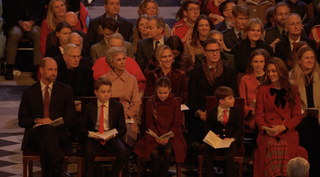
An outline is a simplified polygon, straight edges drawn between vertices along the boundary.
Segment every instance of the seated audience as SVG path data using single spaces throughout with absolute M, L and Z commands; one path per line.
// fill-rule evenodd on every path
M 235 177 L 235 172 L 234 165 L 235 167 L 234 157 L 235 153 L 242 144 L 243 126 L 243 122 L 239 108 L 234 106 L 235 101 L 234 97 L 234 93 L 232 89 L 224 86 L 219 86 L 214 94 L 219 104 L 217 107 L 212 109 L 213 110 L 208 110 L 208 118 L 206 124 L 206 133 L 211 131 L 224 140 L 233 139 L 233 141 L 228 148 L 222 149 L 214 149 L 212 146 L 208 145 L 205 146 L 203 155 L 204 159 L 204 166 L 206 170 L 206 177 L 210 177 L 214 176 L 214 169 L 213 156 L 216 151 L 223 151 L 225 158 L 225 176 L 230 177 Z
M 304 41 L 299 41 L 293 48 L 292 52 L 290 54 L 285 62 L 286 65 L 289 71 L 294 68 L 295 64 L 296 64 L 297 56 L 297 52 L 298 52 L 300 48 L 304 47 L 308 47 L 308 44 Z
M 234 59 L 233 55 L 230 54 L 225 51 L 231 52 L 230 51 L 230 49 L 227 49 L 224 43 L 223 38 L 223 34 L 220 32 L 216 30 L 213 30 L 208 33 L 207 38 L 212 38 L 216 39 L 219 43 L 220 49 L 221 50 L 220 55 L 221 60 L 224 65 L 229 66 L 233 68 L 234 68 Z M 205 57 L 203 53 L 199 54 L 196 54 L 195 57 L 195 64 L 194 62 L 195 67 L 202 65 L 203 62 Z
M 257 49 L 252 52 L 250 56 L 246 73 L 241 79 L 239 85 L 239 91 L 240 97 L 245 99 L 245 119 L 244 124 L 251 129 L 256 129 L 255 124 L 254 118 L 255 112 L 254 107 L 256 100 L 256 95 L 258 86 L 259 87 L 260 83 L 264 82 L 266 78 L 266 71 L 267 65 L 269 58 L 269 54 L 266 50 L 262 49 Z
M 67 43 L 67 39 L 69 34 L 71 34 L 72 30 L 71 26 L 67 23 L 67 22 L 63 21 L 59 23 L 58 23 L 56 28 L 55 31 L 55 35 L 52 36 L 51 41 L 53 45 L 53 46 L 46 50 L 45 55 L 47 57 L 53 57 L 58 56 L 63 54 L 63 49 Z
M 184 72 L 177 69 L 172 66 L 173 60 L 172 50 L 169 46 L 165 45 L 160 45 L 157 49 L 156 54 L 156 58 L 159 64 L 159 68 L 158 68 L 147 73 L 146 76 L 147 81 L 145 90 L 144 95 L 147 96 L 151 96 L 154 92 L 155 84 L 158 78 L 163 77 L 168 77 L 170 80 L 172 84 L 171 89 L 171 93 L 173 97 L 180 97 L 181 99 L 181 103 L 184 104 L 187 102 L 188 98 L 186 75 Z
M 74 32 L 78 33 L 83 39 L 85 39 L 87 34 L 77 29 L 80 29 L 80 26 L 79 28 L 74 24 L 77 24 L 78 20 L 77 14 L 73 12 L 67 12 L 64 17 L 64 21 L 65 21 L 72 27 L 73 31 Z M 46 50 L 52 46 L 51 40 L 52 36 L 52 35 L 56 35 L 54 33 L 56 32 L 52 31 L 47 34 L 46 42 L 44 43 L 45 47 L 45 51 Z M 42 43 L 41 45 L 43 45 Z M 41 46 L 40 47 L 41 49 Z
M 299 133 L 299 145 L 305 148 L 308 152 L 308 160 L 310 164 L 310 169 L 309 176 L 318 176 L 320 173 L 320 168 L 319 170 L 320 163 L 318 158 L 320 155 L 319 149 L 320 147 L 320 141 L 318 138 L 320 135 L 320 128 L 318 120 L 318 114 L 314 115 L 305 110 L 308 108 L 319 108 L 319 104 L 320 96 L 319 92 L 320 88 L 320 70 L 318 62 L 317 63 L 315 52 L 309 47 L 301 47 L 298 52 L 296 61 L 294 67 L 290 73 L 291 75 L 291 83 L 297 85 L 299 89 L 301 104 L 301 113 L 303 114 L 303 118 L 300 124 L 295 128 Z
M 233 1 L 229 0 L 226 0 L 220 4 L 219 9 L 220 14 L 224 17 L 224 20 L 215 25 L 215 28 L 219 31 L 221 32 L 228 29 L 232 28 L 234 24 L 234 19 L 232 13 L 232 9 L 233 9 L 235 5 Z
M 287 164 L 286 170 L 287 168 L 288 177 L 306 177 L 308 173 L 310 166 L 309 162 L 305 159 L 301 157 L 298 157 L 291 159 Z
M 136 117 L 138 112 L 140 108 L 140 101 L 139 90 L 137 81 L 133 75 L 129 74 L 126 70 L 126 51 L 124 47 L 113 47 L 108 49 L 106 53 L 106 61 L 111 69 L 104 75 L 100 77 L 106 78 L 112 82 L 113 86 L 111 89 L 111 97 L 119 97 L 120 101 L 123 104 L 125 120 L 133 119 L 134 123 L 127 123 L 127 132 L 125 136 L 125 142 L 133 148 L 136 142 L 138 132 L 137 121 Z
M 67 44 L 64 48 L 64 52 L 63 56 L 64 62 L 61 62 L 58 66 L 58 73 L 57 78 L 56 80 L 60 82 L 70 86 L 73 90 L 73 92 L 74 100 L 78 100 L 81 101 L 81 97 L 86 96 L 94 96 L 93 81 L 94 83 L 93 75 L 93 71 L 85 66 L 81 66 L 80 63 L 82 57 L 81 55 L 81 51 L 75 44 L 69 43 L 71 44 Z M 76 104 L 76 110 L 80 112 L 81 112 L 81 104 Z
M 202 45 L 206 39 L 209 32 L 215 28 L 211 20 L 205 15 L 200 15 L 197 19 L 193 28 L 192 39 L 188 41 L 185 45 L 185 49 L 184 49 L 186 53 L 191 55 L 193 63 L 195 62 L 195 55 L 201 53 L 203 53 L 203 49 Z
M 44 0 L 26 0 L 16 3 L 16 1 L 8 0 L 4 0 L 2 5 L 6 8 L 3 8 L 3 18 L 5 22 L 3 25 L 3 29 L 4 33 L 7 37 L 6 67 L 5 78 L 7 80 L 13 80 L 13 71 L 18 48 L 18 44 L 20 39 L 27 37 L 33 41 L 33 64 L 34 66 L 32 78 L 36 81 L 36 78 L 41 58 L 41 54 L 39 49 L 40 41 L 40 24 L 45 14 L 45 4 Z
M 245 27 L 246 22 L 247 22 L 250 15 L 250 12 L 246 5 L 242 4 L 238 4 L 232 9 L 232 13 L 234 21 L 234 27 L 231 28 L 224 31 L 223 32 L 223 39 L 225 44 L 228 49 L 232 49 L 233 46 L 238 42 L 242 40 L 243 31 Z
M 180 101 L 174 98 L 170 95 L 171 89 L 171 83 L 169 79 L 165 77 L 160 77 L 155 84 L 154 92 L 152 98 L 148 100 L 147 104 L 146 113 L 146 129 L 150 129 L 152 131 L 158 136 L 164 135 L 170 131 L 174 134 L 174 137 L 166 139 L 160 140 L 160 141 L 152 137 L 146 133 L 143 138 L 139 140 L 133 150 L 139 157 L 148 158 L 151 156 L 153 169 L 153 175 L 151 176 L 158 177 L 167 177 L 167 176 L 171 161 L 171 157 L 176 157 L 176 163 L 184 163 L 187 153 L 187 146 L 183 136 L 181 132 L 181 116 Z M 162 163 L 160 160 L 160 154 L 163 158 Z
M 92 177 L 97 176 L 94 169 L 95 165 L 94 161 L 97 152 L 99 152 L 102 148 L 113 154 L 116 158 L 112 166 L 110 177 L 119 177 L 120 172 L 129 159 L 130 153 L 130 149 L 123 140 L 127 130 L 126 129 L 124 111 L 122 104 L 118 102 L 111 99 L 112 82 L 105 78 L 98 78 L 94 83 L 94 90 L 97 100 L 94 101 L 86 105 L 83 114 L 80 127 L 79 127 L 81 136 L 85 139 L 84 151 L 85 175 L 87 177 Z M 100 133 L 106 132 L 113 129 L 116 129 L 118 133 L 109 137 L 105 140 L 100 140 L 94 137 L 91 132 L 95 132 Z
M 265 15 L 267 22 L 265 23 L 263 29 L 264 27 L 264 30 L 271 28 L 275 26 L 276 26 L 276 21 L 274 17 L 274 8 L 276 7 L 272 6 L 268 8 L 265 14 Z
M 316 44 L 314 40 L 308 38 L 301 35 L 302 33 L 302 26 L 301 19 L 299 15 L 294 13 L 291 13 L 286 17 L 285 22 L 285 27 L 287 31 L 288 35 L 288 36 L 276 44 L 275 49 L 275 56 L 280 58 L 284 61 L 286 61 L 291 52 L 293 48 L 299 41 L 303 41 L 307 42 L 310 47 L 315 51 L 316 51 Z
M 66 5 L 64 0 L 51 0 L 48 6 L 47 11 L 46 20 L 45 18 L 42 22 L 41 28 L 40 45 L 40 51 L 42 55 L 42 57 L 44 57 L 46 52 L 47 47 L 46 49 L 47 36 L 49 32 L 55 31 L 56 28 L 59 22 L 66 21 L 65 17 L 66 13 Z M 72 28 L 81 31 L 80 21 L 76 18 L 72 18 L 68 17 L 68 21 L 67 21 Z
M 171 36 L 175 35 L 179 37 L 183 43 L 185 45 L 187 41 L 189 41 L 192 37 L 193 27 L 196 20 L 200 14 L 200 9 L 199 2 L 196 0 L 184 0 L 181 5 L 182 7 L 184 18 L 181 18 L 181 20 L 173 25 L 173 27 L 171 31 Z
M 72 90 L 70 87 L 57 81 L 55 81 L 57 76 L 57 63 L 51 58 L 48 57 L 41 60 L 40 65 L 41 80 L 30 86 L 23 91 L 18 116 L 19 126 L 25 129 L 24 136 L 22 142 L 21 150 L 24 150 L 28 148 L 32 148 L 38 150 L 39 154 L 42 173 L 43 176 L 52 176 L 56 177 L 65 176 L 71 176 L 65 172 L 62 166 L 64 155 L 61 150 L 61 148 L 67 149 L 72 153 L 72 147 L 69 138 L 69 134 L 68 130 L 73 130 L 75 119 L 75 107 Z M 59 118 L 63 118 L 63 124 L 56 126 L 46 125 Z
M 134 54 L 136 54 L 137 48 L 137 44 L 140 40 L 148 38 L 147 28 L 148 16 L 145 14 L 143 14 L 139 16 L 136 22 L 136 24 L 133 31 L 133 44 Z
M 91 51 L 90 55 L 92 59 L 94 62 L 99 58 L 104 57 L 107 50 L 107 41 L 110 36 L 111 35 L 118 32 L 119 26 L 118 22 L 113 18 L 109 17 L 107 18 L 105 18 L 101 23 L 101 32 L 103 34 L 104 38 L 98 43 L 91 46 Z M 126 41 L 124 41 L 124 47 L 126 48 L 127 52 L 127 56 L 134 58 L 133 50 L 132 48 L 132 44 Z
M 225 0 L 218 0 L 214 1 L 210 0 L 202 0 L 204 1 L 200 1 L 201 13 L 202 14 L 207 15 L 212 21 L 214 25 L 215 25 L 223 21 L 224 19 L 224 18 L 221 14 L 219 10 L 220 4 Z
M 219 86 L 227 86 L 231 88 L 234 92 L 235 97 L 238 97 L 239 95 L 236 79 L 236 74 L 234 70 L 230 67 L 223 64 L 221 60 L 220 53 L 221 49 L 218 41 L 212 38 L 208 38 L 203 45 L 205 58 L 201 65 L 191 70 L 190 75 L 188 86 L 188 101 L 187 105 L 190 109 L 190 115 L 195 115 L 190 122 L 191 127 L 190 128 L 195 134 L 195 141 L 202 142 L 205 135 L 206 107 L 206 96 L 214 96 L 214 93 Z
M 136 56 L 136 60 L 142 71 L 144 71 L 148 63 L 157 47 L 161 44 L 164 44 L 167 39 L 167 37 L 163 35 L 163 33 L 165 26 L 164 19 L 161 17 L 157 16 L 153 16 L 148 18 L 147 29 L 148 27 L 148 38 L 138 41 L 137 46 Z
M 139 91 L 144 91 L 146 82 L 146 79 L 139 66 L 135 60 L 133 58 L 127 57 L 126 60 L 126 70 L 127 72 L 135 77 L 138 83 L 139 89 Z M 105 57 L 100 57 L 102 58 L 97 59 L 92 68 L 93 72 L 93 76 L 95 80 L 97 79 L 108 72 L 109 72 L 110 68 L 106 61 Z M 108 43 L 107 48 L 108 50 L 113 47 L 124 47 L 124 40 L 121 34 L 117 33 L 115 33 L 108 38 L 107 43 Z
M 156 15 L 159 15 L 159 10 L 157 2 L 154 0 L 142 0 L 139 6 L 138 12 L 139 16 L 145 14 L 149 17 Z M 168 24 L 165 24 L 164 35 L 168 37 L 170 37 L 170 28 Z
M 252 18 L 250 19 L 249 19 L 244 28 L 242 40 L 235 45 L 232 49 L 231 52 L 234 56 L 235 71 L 238 73 L 238 81 L 243 76 L 246 71 L 248 64 L 249 58 L 252 52 L 257 49 L 264 49 L 268 52 L 270 56 L 274 56 L 273 50 L 272 49 L 269 44 L 262 40 L 263 38 L 263 25 L 261 21 L 257 18 Z
M 308 12 L 306 3 L 302 1 L 298 0 L 286 0 L 283 2 L 287 3 L 292 10 L 292 13 L 296 13 L 297 14 L 302 18 L 301 22 L 303 22 L 308 19 L 307 18 Z
M 258 89 L 257 94 L 255 108 L 255 116 L 254 118 L 259 129 L 259 134 L 257 140 L 258 147 L 255 152 L 254 171 L 254 176 L 286 176 L 286 163 L 292 158 L 297 157 L 299 144 L 299 135 L 295 128 L 300 123 L 302 118 L 301 111 L 301 105 L 298 90 L 294 85 L 290 84 L 289 80 L 288 71 L 282 59 L 274 57 L 275 58 L 270 59 L 267 65 L 267 78 Z M 264 130 L 262 126 L 270 128 L 268 130 Z

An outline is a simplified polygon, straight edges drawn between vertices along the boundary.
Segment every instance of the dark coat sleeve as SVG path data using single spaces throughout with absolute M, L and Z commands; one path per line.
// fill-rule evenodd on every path
M 116 128 L 118 132 L 119 133 L 115 136 L 118 138 L 121 138 L 126 134 L 127 130 L 126 126 L 124 113 L 124 109 L 121 103 L 117 103 L 116 110 L 117 110 L 117 114 L 118 116 L 116 120 L 118 121 L 117 124 L 117 128 Z
M 188 86 L 188 102 L 187 104 L 190 109 L 195 111 L 201 109 L 200 104 L 198 102 L 198 81 L 197 77 L 199 74 L 198 69 L 200 69 L 198 68 L 203 66 L 201 66 L 197 67 L 197 68 L 191 70 L 190 73 L 189 81 Z
M 65 107 L 65 112 L 63 117 L 65 125 L 67 125 L 67 127 L 72 128 L 74 127 L 75 123 L 76 112 L 75 109 L 75 104 L 73 96 L 73 92 L 71 88 L 70 87 L 67 89 L 65 89 Z
M 30 128 L 34 126 L 35 125 L 35 121 L 37 118 L 41 118 L 40 116 L 38 117 L 31 117 L 30 111 L 29 108 L 30 102 L 29 93 L 30 91 L 28 90 L 31 88 L 29 88 L 25 90 L 24 89 L 22 96 L 19 109 L 18 118 L 19 122 L 18 122 L 20 127 L 25 128 Z
M 151 71 L 147 73 L 146 76 L 146 85 L 144 93 L 144 96 L 152 96 L 154 93 L 155 82 L 157 79 L 157 78 L 153 71 Z
M 243 120 L 240 115 L 241 115 L 240 109 L 239 108 L 235 108 L 235 107 L 231 109 L 235 112 L 236 118 L 236 122 L 234 134 L 233 133 L 232 137 L 235 138 L 236 141 L 241 142 L 241 138 L 243 134 Z
M 144 62 L 143 54 L 142 49 L 143 51 L 142 46 L 143 48 L 142 44 L 143 45 L 142 41 L 138 41 L 137 45 L 137 49 L 135 58 L 137 63 L 142 71 L 144 71 L 146 66 L 146 64 Z

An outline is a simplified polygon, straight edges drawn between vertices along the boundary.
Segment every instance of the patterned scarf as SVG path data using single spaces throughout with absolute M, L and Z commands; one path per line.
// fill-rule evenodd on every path
M 205 59 L 202 65 L 204 73 L 210 84 L 212 87 L 215 78 L 219 77 L 223 72 L 223 64 L 221 60 L 220 60 L 216 63 L 216 67 L 214 68 L 210 68 L 209 70 L 209 65 L 207 63 L 207 59 Z
M 268 142 L 267 145 L 266 163 L 265 166 L 265 177 L 271 177 L 278 176 L 287 177 L 286 166 L 289 160 L 289 146 L 287 142 L 283 139 L 280 139 L 275 137 L 271 137 Z

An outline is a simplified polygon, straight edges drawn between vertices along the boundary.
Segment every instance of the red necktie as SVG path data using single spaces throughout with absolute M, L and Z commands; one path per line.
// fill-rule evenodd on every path
M 224 127 L 227 123 L 228 121 L 227 115 L 227 111 L 229 110 L 224 110 L 223 123 Z
M 293 44 L 293 49 L 295 47 L 296 43 L 296 42 L 291 43 Z
M 49 86 L 46 86 L 45 90 L 44 99 L 44 118 L 50 118 L 49 113 L 50 99 L 48 90 L 49 88 Z
M 104 131 L 104 113 L 103 109 L 105 105 L 103 103 L 101 106 L 100 116 L 99 127 L 99 132 L 101 135 Z M 103 145 L 105 145 L 105 141 L 101 141 L 99 142 Z

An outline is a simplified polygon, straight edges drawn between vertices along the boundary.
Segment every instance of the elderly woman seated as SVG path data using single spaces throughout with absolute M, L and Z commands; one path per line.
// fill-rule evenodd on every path
M 125 117 L 127 125 L 127 132 L 125 138 L 125 142 L 132 147 L 135 145 L 137 137 L 138 130 L 136 117 L 138 112 L 140 108 L 140 100 L 138 84 L 136 78 L 128 73 L 126 69 L 126 51 L 124 47 L 111 47 L 106 53 L 106 61 L 111 69 L 110 69 L 106 75 L 100 76 L 106 78 L 112 82 L 111 97 L 119 97 L 120 101 L 123 105 L 124 109 Z M 133 121 L 133 123 L 129 122 Z

